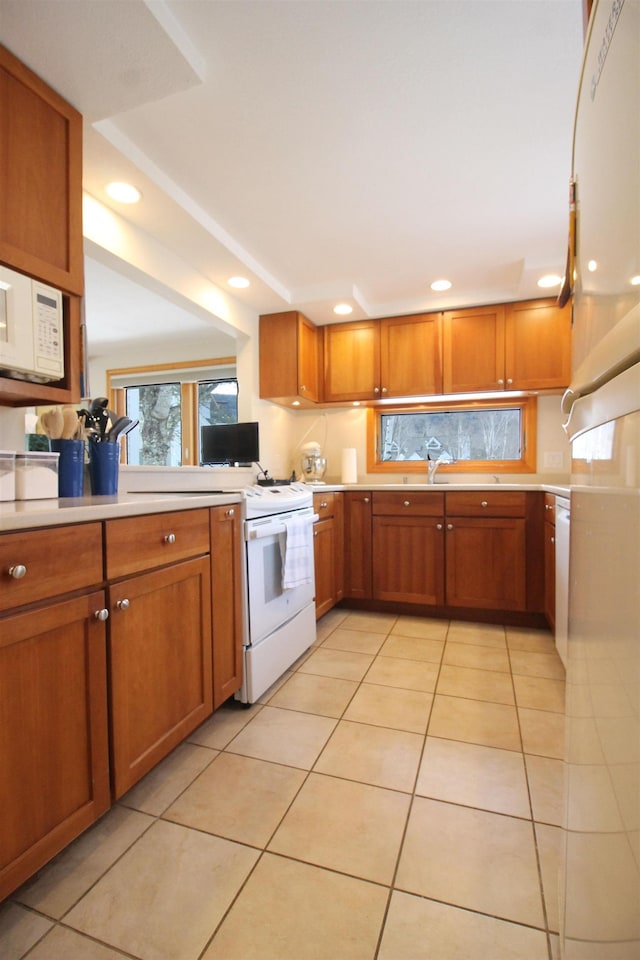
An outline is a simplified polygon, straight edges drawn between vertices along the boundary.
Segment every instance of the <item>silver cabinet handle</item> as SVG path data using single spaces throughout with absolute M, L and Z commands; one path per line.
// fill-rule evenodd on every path
M 377 386 L 375 386 L 374 389 L 374 393 L 376 393 L 376 394 L 380 392 L 380 388 Z
M 441 523 L 437 523 L 436 525 L 436 529 L 438 530 L 442 530 L 443 528 L 443 524 Z
M 411 505 L 410 501 L 406 500 L 403 503 L 403 504 L 405 507 L 409 507 Z
M 485 508 L 488 506 L 488 502 L 486 500 L 481 502 L 481 507 Z
M 371 502 L 370 501 L 370 498 L 368 497 L 364 497 L 362 502 L 367 503 Z
M 386 387 L 382 387 L 382 393 L 385 394 L 389 391 L 388 390 Z
M 175 534 L 171 533 L 170 533 L 164 536 L 164 542 L 168 544 L 173 544 L 176 542 L 176 538 Z
M 512 378 L 507 378 L 507 381 L 506 381 L 508 385 L 511 385 L 513 382 Z
M 318 536 L 318 532 L 319 531 L 315 530 L 313 532 L 314 537 L 317 537 Z
M 15 579 L 20 579 L 24 577 L 27 573 L 27 569 L 25 565 L 17 564 L 9 567 L 8 572 L 9 576 Z
M 323 500 L 320 504 L 320 508 L 323 509 L 327 509 L 328 507 L 328 502 L 324 501 Z
M 125 610 L 129 608 L 130 604 L 129 599 L 125 598 L 116 602 L 116 606 L 118 609 Z
M 447 525 L 447 529 L 449 530 L 453 530 L 453 524 L 449 523 Z
M 103 608 L 94 612 L 94 616 L 96 620 L 103 622 L 107 620 L 109 616 L 109 612 L 107 608 Z
M 235 514 L 235 510 L 234 508 L 230 508 L 230 509 L 226 511 L 226 516 L 229 517 L 233 517 Z

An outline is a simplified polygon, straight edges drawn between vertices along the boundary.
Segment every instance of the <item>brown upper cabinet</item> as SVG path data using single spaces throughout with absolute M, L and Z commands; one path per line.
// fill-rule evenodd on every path
M 80 336 L 80 300 L 83 290 L 82 179 L 82 118 L 80 114 L 0 44 L 0 263 L 63 290 L 65 375 L 63 379 L 49 384 L 40 384 L 0 377 L 0 405 L 23 406 L 47 403 L 71 403 L 80 400 L 81 343 Z
M 6 49 L 0 45 L 0 262 L 70 293 L 81 295 L 83 291 L 82 191 L 82 116 Z
M 440 360 L 440 323 L 438 314 L 417 315 L 331 325 L 324 327 L 324 354 L 325 400 L 348 402 L 439 393 L 443 390 Z
M 567 386 L 570 375 L 571 349 L 571 305 L 560 309 L 554 300 L 546 299 L 461 309 L 453 311 L 341 323 L 318 327 L 294 311 L 260 317 L 260 397 L 289 405 L 296 398 L 303 407 L 318 403 L 371 403 L 383 399 L 484 391 L 525 390 L 558 390 Z
M 444 393 L 460 393 L 484 390 L 558 389 L 568 386 L 571 361 L 571 307 L 558 308 L 554 300 L 536 300 L 447 312 L 443 313 L 443 343 Z
M 299 406 L 309 406 L 322 400 L 322 380 L 321 369 L 322 347 L 322 331 L 296 310 L 260 316 L 259 339 L 260 397 L 290 404 L 297 400 Z

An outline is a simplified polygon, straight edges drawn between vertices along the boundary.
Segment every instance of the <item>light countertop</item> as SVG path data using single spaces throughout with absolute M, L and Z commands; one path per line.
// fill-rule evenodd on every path
M 183 492 L 122 492 L 114 496 L 88 496 L 77 498 L 10 501 L 0 503 L 0 532 L 5 532 L 71 523 L 86 522 L 189 509 L 204 508 L 242 502 L 242 494 L 236 491 L 212 492 L 195 491 Z M 442 482 L 431 485 L 424 483 L 379 484 L 309 484 L 313 493 L 355 491 L 444 492 L 489 490 L 514 491 L 541 491 L 564 497 L 570 497 L 570 486 L 528 482 L 520 483 L 460 483 Z
M 109 496 L 88 496 L 76 498 L 62 498 L 0 502 L 0 531 L 8 531 L 81 522 L 85 522 L 180 510 L 211 507 L 242 502 L 242 495 L 236 492 L 215 493 L 203 492 L 160 492 L 134 493 L 130 492 Z

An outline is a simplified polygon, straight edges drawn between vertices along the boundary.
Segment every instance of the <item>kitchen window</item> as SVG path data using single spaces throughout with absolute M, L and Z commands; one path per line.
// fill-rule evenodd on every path
M 106 371 L 110 406 L 115 412 L 140 421 L 139 427 L 127 434 L 125 451 L 126 462 L 132 465 L 150 465 L 169 466 L 196 465 L 200 464 L 199 445 L 201 427 L 205 425 L 238 422 L 238 385 L 233 357 L 218 361 L 196 361 L 178 365 L 171 364 Z
M 367 471 L 410 474 L 426 472 L 428 460 L 440 460 L 440 472 L 489 473 L 536 472 L 536 398 L 530 397 L 516 400 L 486 400 L 428 404 L 403 407 L 370 408 L 368 412 Z

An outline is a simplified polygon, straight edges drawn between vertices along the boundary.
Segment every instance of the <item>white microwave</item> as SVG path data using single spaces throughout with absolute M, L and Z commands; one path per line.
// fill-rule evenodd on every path
M 36 382 L 46 382 L 64 378 L 63 303 L 62 295 L 59 290 L 0 265 L 0 373 L 6 376 Z

